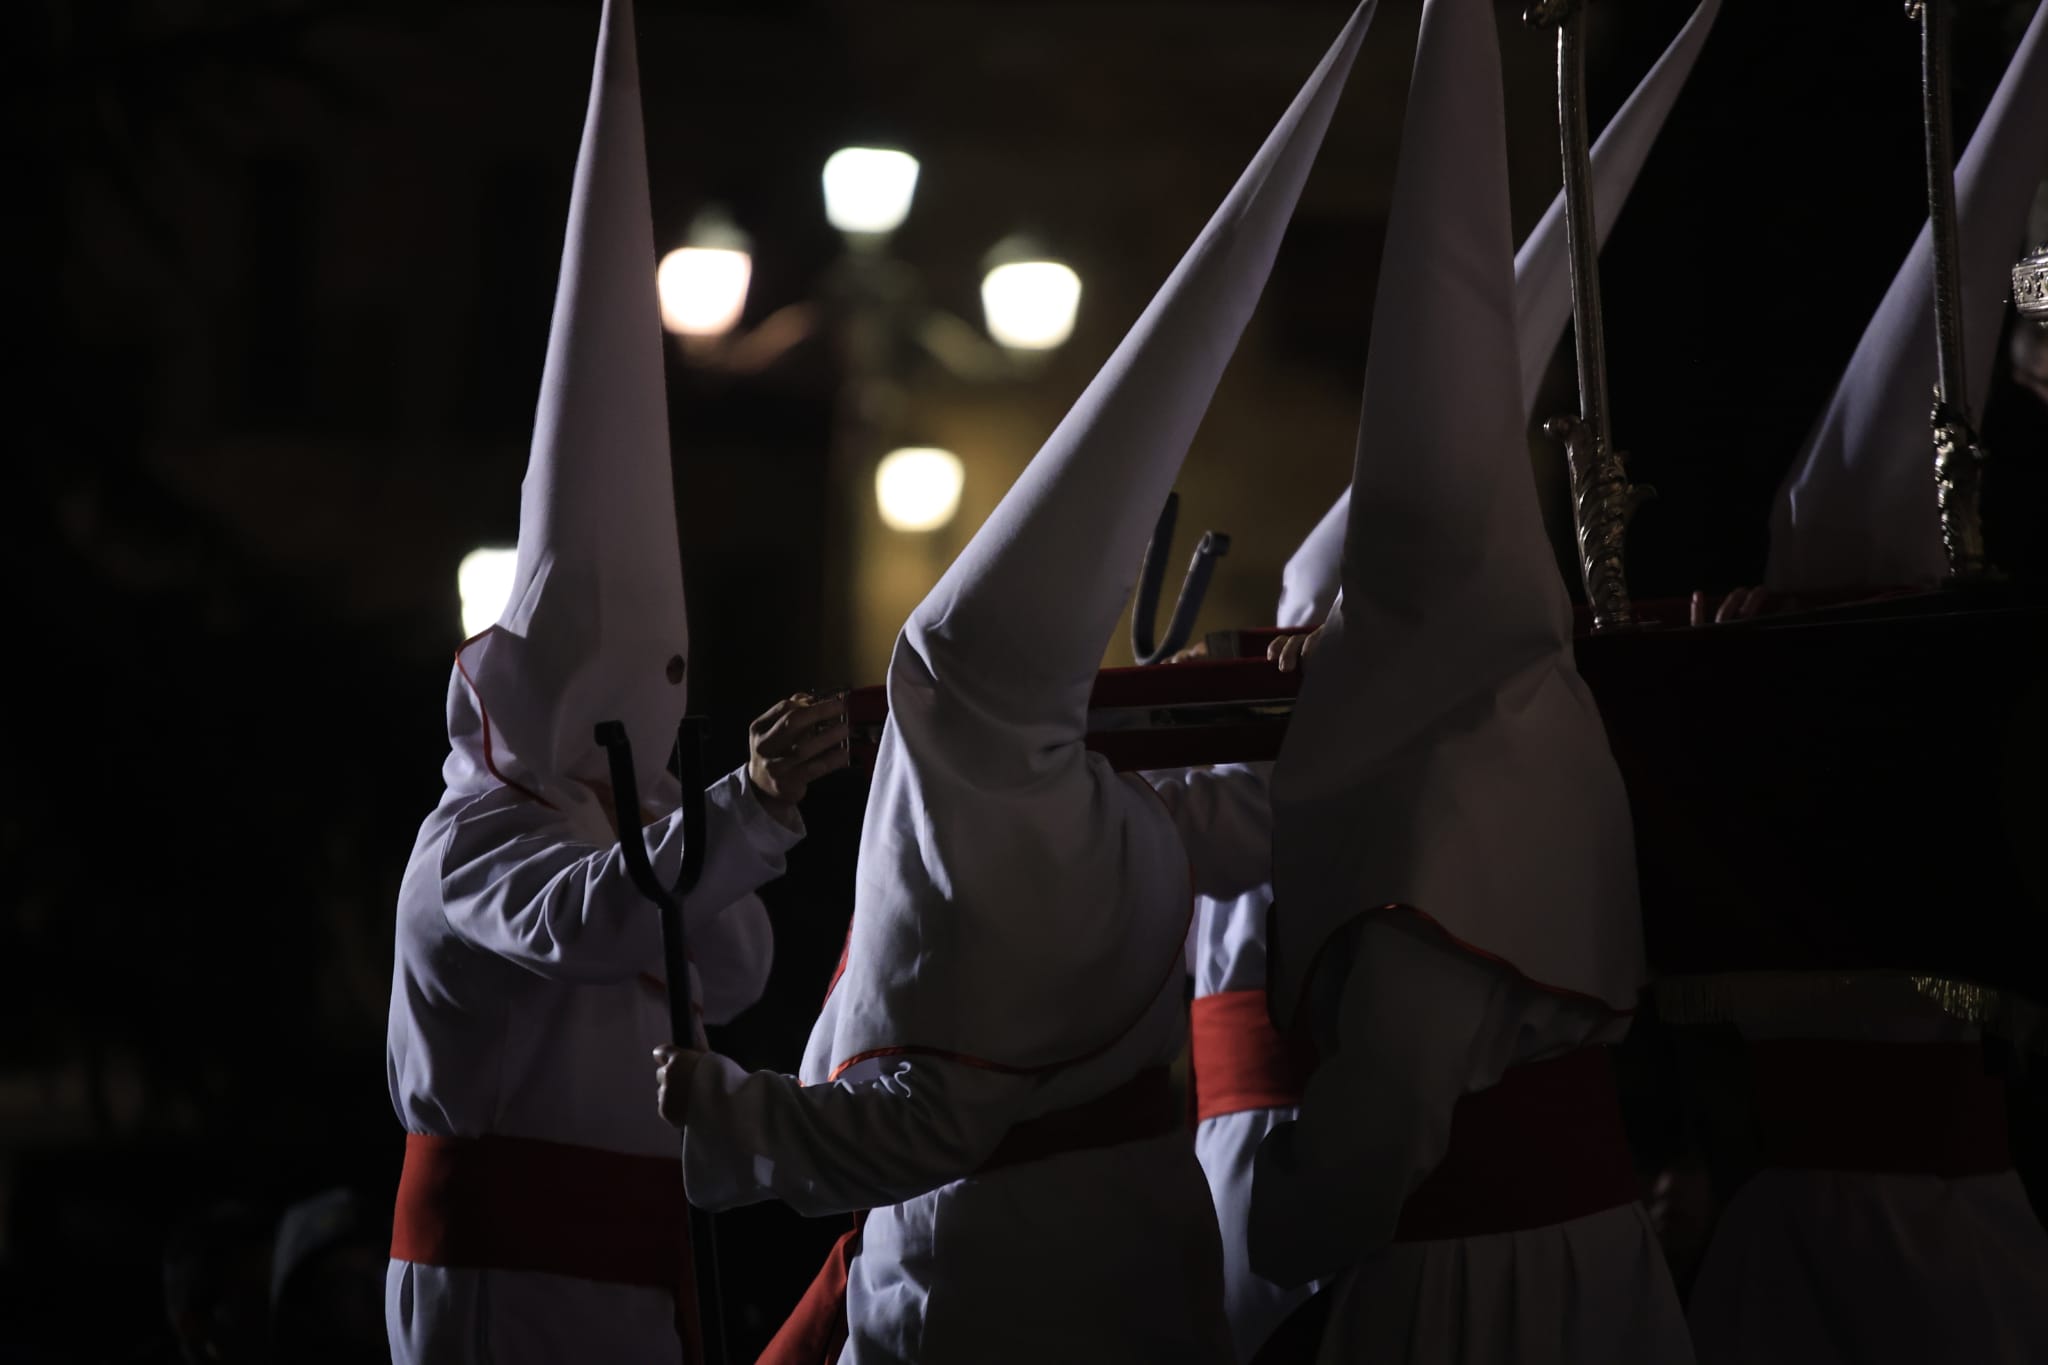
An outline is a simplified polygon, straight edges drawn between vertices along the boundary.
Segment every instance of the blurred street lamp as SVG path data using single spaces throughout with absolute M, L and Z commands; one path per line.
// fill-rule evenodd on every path
M 1081 290 L 1080 278 L 1072 269 L 1026 238 L 1009 238 L 991 251 L 981 293 L 987 330 L 998 343 L 1014 351 L 1044 351 L 1057 348 L 1072 336 Z
M 883 522 L 892 529 L 907 532 L 924 532 L 940 529 L 952 520 L 959 507 L 964 480 L 963 464 L 955 454 L 939 448 L 917 447 L 896 449 L 881 460 L 874 475 L 878 509 Z
M 892 149 L 849 147 L 835 152 L 824 165 L 822 180 L 827 216 L 833 227 L 857 239 L 884 236 L 894 231 L 906 218 L 912 204 L 920 165 L 909 153 Z
M 458 568 L 458 587 L 464 638 L 476 636 L 497 622 L 509 600 L 516 570 L 517 549 L 505 547 L 484 547 L 473 550 L 462 559 Z
M 750 241 L 717 211 L 707 211 L 692 224 L 683 247 L 669 252 L 657 266 L 657 285 L 664 327 L 683 338 L 718 338 L 734 328 L 744 310 L 751 273 Z
M 850 658 L 860 618 L 859 600 L 872 528 L 911 534 L 940 532 L 957 517 L 964 490 L 964 463 L 952 452 L 905 443 L 918 437 L 911 390 L 929 365 L 960 385 L 1006 385 L 1030 379 L 1073 333 L 1082 282 L 1071 268 L 1041 246 L 1021 237 L 1009 237 L 985 259 L 981 324 L 929 299 L 917 269 L 889 252 L 890 236 L 906 221 L 918 189 L 920 165 L 906 150 L 849 145 L 827 158 L 821 176 L 825 213 L 848 247 L 825 273 L 814 297 L 777 306 L 759 321 L 739 327 L 746 276 L 728 266 L 724 308 L 685 309 L 684 295 L 710 297 L 709 266 L 678 252 L 697 275 L 663 262 L 662 307 L 691 367 L 730 378 L 766 374 L 802 348 L 829 349 L 837 397 L 831 446 L 825 465 L 822 526 L 823 612 L 818 647 L 825 659 Z M 744 251 L 746 246 L 698 239 L 694 231 L 686 249 Z M 935 563 L 946 548 L 944 536 L 928 534 L 921 547 Z

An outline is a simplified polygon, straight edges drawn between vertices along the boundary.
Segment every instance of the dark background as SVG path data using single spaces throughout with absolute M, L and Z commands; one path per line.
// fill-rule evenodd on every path
M 346 1183 L 386 1210 L 401 1146 L 380 1070 L 394 895 L 415 828 L 436 799 L 458 559 L 474 545 L 511 543 L 599 4 L 27 0 L 0 18 L 8 113 L 0 269 L 12 332 L 5 530 L 9 704 L 0 757 L 0 1361 L 129 1359 L 162 1335 L 158 1261 L 166 1228 L 223 1196 L 275 1202 Z M 982 252 L 1019 227 L 1054 241 L 1085 281 L 1077 335 L 1032 374 L 973 384 L 911 355 L 890 359 L 891 429 L 943 438 L 969 467 L 961 519 L 917 543 L 829 537 L 828 461 L 871 467 L 875 427 L 847 434 L 855 374 L 828 327 L 759 374 L 725 374 L 670 348 L 670 404 L 693 635 L 692 706 L 714 718 L 716 758 L 739 762 L 745 720 L 795 688 L 876 680 L 890 634 L 1143 306 L 1349 12 L 1345 0 L 638 3 L 657 245 L 676 246 L 699 208 L 721 202 L 755 239 L 747 324 L 829 293 L 842 244 L 823 218 L 816 172 L 833 147 L 886 138 L 922 159 L 917 205 L 891 245 L 926 303 L 975 320 Z M 1728 587 L 1760 577 L 1769 498 L 1923 217 L 1915 31 L 1892 2 L 1731 0 L 1603 258 L 1617 438 L 1662 497 L 1635 522 L 1630 565 L 1639 596 Z M 1417 0 L 1385 0 L 1264 303 L 1188 466 L 1182 522 L 1234 533 L 1205 627 L 1268 621 L 1281 563 L 1344 481 Z M 843 933 L 862 793 L 850 778 L 819 789 L 789 879 L 770 889 L 779 956 L 768 998 L 717 1040 L 746 1064 L 792 1068 Z M 771 1328 L 836 1230 L 764 1208 L 724 1220 L 741 1339 Z M 1991 411 L 1993 552 L 2024 568 L 2039 545 L 2041 402 L 2010 382 L 2002 346 Z M 1557 186 L 1549 44 L 1502 5 L 1518 229 L 1531 226 Z M 1685 0 L 1630 0 L 1597 7 L 1590 80 L 1597 126 L 1691 12 Z M 1958 27 L 1959 149 L 2033 5 L 1974 0 Z M 1536 466 L 1555 505 L 1559 462 L 1542 452 Z M 1561 352 L 1554 404 L 1572 400 Z

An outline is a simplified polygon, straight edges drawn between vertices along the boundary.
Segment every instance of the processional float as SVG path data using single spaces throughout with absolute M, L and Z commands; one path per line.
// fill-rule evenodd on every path
M 2048 1048 L 2048 783 L 2048 615 L 2037 591 L 2002 580 L 1985 558 L 1980 506 L 1984 451 L 1966 377 L 1948 69 L 1953 0 L 1923 0 L 1906 8 L 1920 31 L 1932 299 L 1935 371 L 1921 495 L 1940 528 L 1940 580 L 1774 592 L 1771 614 L 1709 630 L 1691 630 L 1689 601 L 1631 599 L 1623 556 L 1629 519 L 1651 490 L 1631 485 L 1611 428 L 1584 77 L 1585 0 L 1535 0 L 1524 20 L 1556 31 L 1558 107 L 1579 411 L 1544 423 L 1566 455 L 1584 600 L 1578 607 L 1577 666 L 1597 698 L 1632 800 L 1648 947 L 1662 1016 L 1676 1022 L 1711 1022 L 1761 994 L 1842 991 L 1923 999 L 2037 1052 Z M 1205 658 L 1164 663 L 1185 642 L 1225 536 L 1204 535 L 1164 638 L 1153 640 L 1153 623 L 1176 512 L 1167 504 L 1132 607 L 1135 667 L 1103 669 L 1092 693 L 1088 746 L 1123 771 L 1271 760 L 1278 755 L 1300 679 L 1265 662 L 1277 627 L 1211 631 Z M 888 717 L 886 692 L 877 685 L 847 694 L 855 764 L 871 763 Z M 2048 321 L 2048 244 L 2011 269 L 2012 299 L 2024 319 Z M 2016 71 L 2043 42 L 2039 15 L 2013 63 Z

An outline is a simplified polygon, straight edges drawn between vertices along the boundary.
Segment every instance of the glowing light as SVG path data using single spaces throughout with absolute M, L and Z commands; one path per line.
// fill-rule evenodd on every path
M 473 550 L 463 558 L 458 567 L 458 588 L 461 604 L 462 627 L 465 638 L 478 634 L 497 622 L 508 603 L 516 570 L 516 549 L 487 547 Z
M 1001 345 L 1020 350 L 1051 350 L 1069 340 L 1074 328 L 1081 288 L 1080 278 L 1069 266 L 1054 260 L 1015 261 L 997 266 L 986 274 L 981 289 L 986 323 L 990 333 Z
M 727 248 L 688 246 L 669 252 L 657 266 L 657 284 L 664 326 L 671 332 L 682 336 L 715 337 L 727 333 L 739 320 L 746 301 L 751 272 L 751 258 L 747 251 Z
M 877 235 L 892 232 L 905 220 L 911 207 L 919 171 L 918 160 L 903 151 L 884 149 L 852 147 L 836 151 L 825 163 L 822 179 L 828 220 L 843 233 Z
M 958 509 L 964 481 L 964 469 L 958 457 L 942 448 L 901 448 L 882 458 L 875 475 L 876 499 L 883 522 L 894 530 L 913 532 L 936 530 L 951 521 Z

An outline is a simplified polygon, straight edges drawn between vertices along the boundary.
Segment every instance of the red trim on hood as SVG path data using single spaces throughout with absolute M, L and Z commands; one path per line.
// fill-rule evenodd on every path
M 485 767 L 501 784 L 551 810 L 557 809 L 553 804 L 527 786 L 503 774 L 496 765 L 492 737 L 492 729 L 486 706 L 480 692 L 466 667 L 463 652 L 473 644 L 494 632 L 498 627 L 494 625 L 461 642 L 454 654 L 457 671 L 470 690 L 483 724 L 483 754 Z

